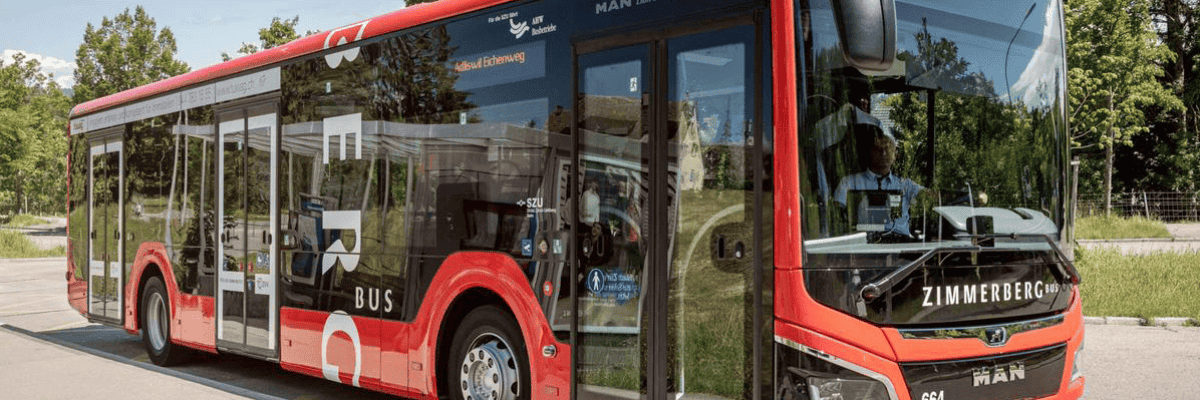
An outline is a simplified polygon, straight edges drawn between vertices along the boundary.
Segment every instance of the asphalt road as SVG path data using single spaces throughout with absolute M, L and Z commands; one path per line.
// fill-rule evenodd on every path
M 55 339 L 120 358 L 135 364 L 150 365 L 140 338 L 120 329 L 89 323 L 67 303 L 65 275 L 66 270 L 65 257 L 33 260 L 14 260 L 0 259 L 0 322 Z M 382 394 L 282 370 L 277 364 L 231 355 L 202 355 L 183 365 L 169 368 L 186 379 L 190 376 L 196 383 L 218 382 L 242 389 L 244 394 L 259 398 L 308 400 L 331 399 L 381 399 L 392 398 Z M 127 400 L 141 398 L 137 385 L 131 383 L 127 392 L 90 393 L 86 398 Z M 46 398 L 65 398 L 60 394 L 80 392 L 78 388 L 47 388 Z M 229 398 L 243 398 L 230 392 Z M 86 385 L 87 380 L 80 380 L 78 385 Z M 0 388 L 0 398 L 6 397 Z
M 1165 239 L 1132 239 L 1110 240 L 1077 240 L 1080 246 L 1090 249 L 1112 249 L 1126 255 L 1142 255 L 1166 252 L 1173 253 L 1195 253 L 1200 252 L 1200 224 L 1192 223 L 1182 224 L 1164 224 L 1172 237 Z
M 1094 250 L 1105 249 L 1115 250 L 1125 255 L 1147 255 L 1157 253 L 1195 253 L 1200 252 L 1200 240 L 1192 239 L 1183 240 L 1161 239 L 1153 240 L 1149 239 L 1139 240 L 1114 240 L 1110 241 L 1094 240 L 1080 240 L 1079 245 L 1085 248 Z
M 1171 328 L 1101 325 L 1087 325 L 1082 368 L 1088 379 L 1085 399 L 1184 399 L 1200 397 L 1200 328 Z M 119 329 L 88 323 L 66 303 L 65 258 L 37 260 L 0 260 L 0 322 L 138 363 L 148 363 L 146 354 L 138 337 L 130 335 Z M 247 390 L 253 396 L 301 399 L 388 398 L 384 395 L 281 370 L 276 364 L 230 355 L 201 357 L 181 366 L 169 368 L 199 381 L 217 381 Z M 96 393 L 92 398 L 125 400 L 138 397 L 127 393 Z
M 1087 378 L 1085 399 L 1193 399 L 1200 398 L 1200 328 L 1174 328 L 1104 325 L 1087 325 L 1085 329 L 1085 348 L 1083 356 L 1084 373 Z

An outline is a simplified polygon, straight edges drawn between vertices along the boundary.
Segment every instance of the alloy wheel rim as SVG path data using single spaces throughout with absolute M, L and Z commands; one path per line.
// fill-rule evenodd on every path
M 520 394 L 520 378 L 512 348 L 505 340 L 496 335 L 489 333 L 485 333 L 475 338 L 468 347 L 470 349 L 464 357 L 459 369 L 460 377 L 460 389 L 465 400 L 515 400 Z
M 148 334 L 152 347 L 156 350 L 160 350 L 164 348 L 166 343 L 166 332 L 168 331 L 167 322 L 168 324 L 167 312 L 163 298 L 160 293 L 152 293 L 149 302 L 149 306 L 147 312 L 148 321 L 147 322 Z

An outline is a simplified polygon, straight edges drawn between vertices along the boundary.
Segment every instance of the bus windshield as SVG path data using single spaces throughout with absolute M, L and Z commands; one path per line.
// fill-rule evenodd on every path
M 802 67 L 800 155 L 805 288 L 816 301 L 880 325 L 960 324 L 1007 318 L 1027 318 L 1065 310 L 1077 275 L 1059 245 L 1066 223 L 1065 187 L 1069 148 L 1065 120 L 1065 66 L 1060 7 L 1056 0 L 1015 6 L 970 2 L 896 1 L 896 58 L 887 71 L 865 71 L 846 62 L 835 8 L 826 0 L 808 0 L 799 17 Z
M 801 142 L 805 248 L 809 255 L 891 253 L 978 244 L 979 237 L 994 238 L 993 246 L 1045 250 L 1050 246 L 1045 240 L 1014 239 L 1014 235 L 1059 238 L 1063 225 L 1068 140 L 1065 134 L 1065 68 L 1060 6 L 1055 0 L 1023 6 L 995 5 L 983 7 L 973 2 L 897 1 L 897 58 L 888 71 L 862 71 L 843 62 L 834 11 L 827 1 L 814 0 L 801 18 L 805 85 Z

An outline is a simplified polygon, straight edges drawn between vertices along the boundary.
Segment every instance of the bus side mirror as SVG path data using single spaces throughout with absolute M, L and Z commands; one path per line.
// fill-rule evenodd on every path
M 835 0 L 833 4 L 838 26 L 844 59 L 850 65 L 863 70 L 876 71 L 888 71 L 896 57 L 896 44 L 897 26 L 894 0 Z
M 752 223 L 735 222 L 719 225 L 713 229 L 710 240 L 710 253 L 714 267 L 721 272 L 730 273 L 739 273 L 752 270 L 753 260 L 753 236 Z

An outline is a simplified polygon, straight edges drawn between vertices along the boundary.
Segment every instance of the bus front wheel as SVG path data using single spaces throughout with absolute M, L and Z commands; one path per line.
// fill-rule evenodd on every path
M 150 278 L 143 289 L 141 299 L 141 332 L 143 341 L 150 360 L 155 364 L 161 366 L 166 366 L 178 364 L 186 360 L 190 354 L 190 350 L 170 342 L 170 314 L 169 299 L 162 279 L 156 276 Z
M 529 399 L 531 390 L 527 352 L 516 321 L 509 313 L 496 306 L 485 306 L 476 309 L 467 314 L 454 335 L 450 351 L 449 367 L 454 369 L 447 374 L 451 398 L 457 400 L 508 400 Z

